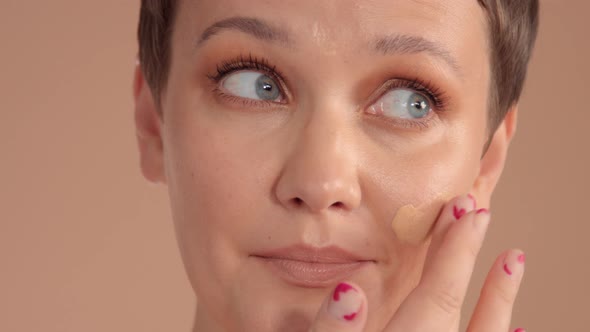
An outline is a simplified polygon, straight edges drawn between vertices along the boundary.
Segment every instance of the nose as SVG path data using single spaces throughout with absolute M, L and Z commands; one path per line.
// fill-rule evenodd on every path
M 361 200 L 361 190 L 358 177 L 356 151 L 353 146 L 353 136 L 344 116 L 330 110 L 329 112 L 312 112 L 302 123 L 297 130 L 292 131 L 294 138 L 275 188 L 276 196 L 283 206 L 289 209 L 307 209 L 312 212 L 317 213 L 329 210 L 342 210 L 349 211 L 359 207 Z

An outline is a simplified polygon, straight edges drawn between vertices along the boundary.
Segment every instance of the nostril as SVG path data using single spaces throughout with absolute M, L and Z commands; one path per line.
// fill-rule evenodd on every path
M 341 202 L 339 201 L 334 203 L 333 202 L 332 207 L 340 209 L 344 208 L 344 204 Z
M 306 201 L 299 197 L 294 197 L 289 201 L 291 206 L 295 208 L 300 208 L 306 205 L 308 205 L 307 201 Z M 338 210 L 346 209 L 346 204 L 341 201 L 336 201 L 328 206 L 324 205 L 323 204 L 323 208 L 334 208 Z M 314 209 L 322 209 L 322 207 L 313 206 L 309 206 L 309 208 Z

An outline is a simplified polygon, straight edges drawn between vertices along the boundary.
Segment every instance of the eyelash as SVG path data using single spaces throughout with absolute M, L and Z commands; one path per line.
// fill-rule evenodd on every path
M 275 66 L 271 65 L 267 59 L 263 58 L 259 58 L 250 54 L 247 56 L 241 55 L 235 59 L 223 61 L 216 66 L 216 73 L 213 75 L 206 75 L 214 84 L 219 84 L 224 77 L 234 72 L 245 70 L 253 70 L 262 72 L 278 82 L 281 87 L 281 93 L 283 98 L 285 97 L 283 92 L 285 84 L 282 73 L 281 74 Z
M 414 129 L 414 128 L 422 130 L 428 129 L 431 122 L 436 119 L 435 114 L 439 114 L 445 112 L 448 108 L 448 97 L 443 91 L 431 82 L 417 77 L 406 78 L 402 77 L 397 78 L 389 81 L 381 88 L 379 93 L 376 98 L 371 99 L 371 104 L 393 89 L 407 89 L 412 90 L 426 97 L 432 102 L 433 108 L 430 114 L 426 117 L 419 119 L 412 120 L 406 119 L 393 119 L 389 117 L 384 117 L 384 121 L 394 123 L 394 125 L 404 127 L 402 128 Z
M 389 82 L 385 87 L 384 91 L 386 93 L 395 88 L 401 88 L 413 90 L 425 96 L 432 101 L 434 106 L 435 110 L 441 112 L 445 110 L 447 106 L 447 97 L 443 91 L 435 86 L 432 82 L 423 80 L 417 77 L 411 78 L 398 78 Z
M 224 61 L 217 65 L 215 75 L 208 74 L 207 78 L 211 80 L 215 85 L 214 92 L 224 98 L 228 99 L 232 102 L 241 102 L 245 106 L 269 106 L 278 102 L 263 100 L 252 100 L 231 95 L 224 92 L 219 88 L 219 83 L 228 75 L 234 72 L 245 70 L 252 70 L 261 72 L 276 80 L 281 87 L 281 99 L 288 99 L 284 92 L 286 84 L 280 71 L 266 59 L 253 56 L 251 53 L 247 56 L 241 55 L 233 59 Z M 430 81 L 426 81 L 417 77 L 403 77 L 391 80 L 384 85 L 377 99 L 393 89 L 399 88 L 410 89 L 427 97 L 434 105 L 433 113 L 442 113 L 447 109 L 448 101 L 446 94 Z M 421 129 L 427 128 L 431 118 L 430 116 L 422 120 L 395 120 L 399 125 L 399 121 L 403 127 L 417 127 Z

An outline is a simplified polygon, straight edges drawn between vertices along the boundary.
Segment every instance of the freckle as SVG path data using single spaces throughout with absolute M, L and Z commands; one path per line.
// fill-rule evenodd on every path
M 271 240 L 271 236 L 269 234 L 268 239 L 269 240 Z

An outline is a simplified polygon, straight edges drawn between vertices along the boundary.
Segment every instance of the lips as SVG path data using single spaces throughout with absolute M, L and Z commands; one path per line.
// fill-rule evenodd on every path
M 318 248 L 302 245 L 296 245 L 255 254 L 254 257 L 261 260 L 263 264 L 275 274 L 287 282 L 297 286 L 314 288 L 330 286 L 337 282 L 348 278 L 360 270 L 370 265 L 373 261 L 347 251 L 337 246 L 333 246 Z

